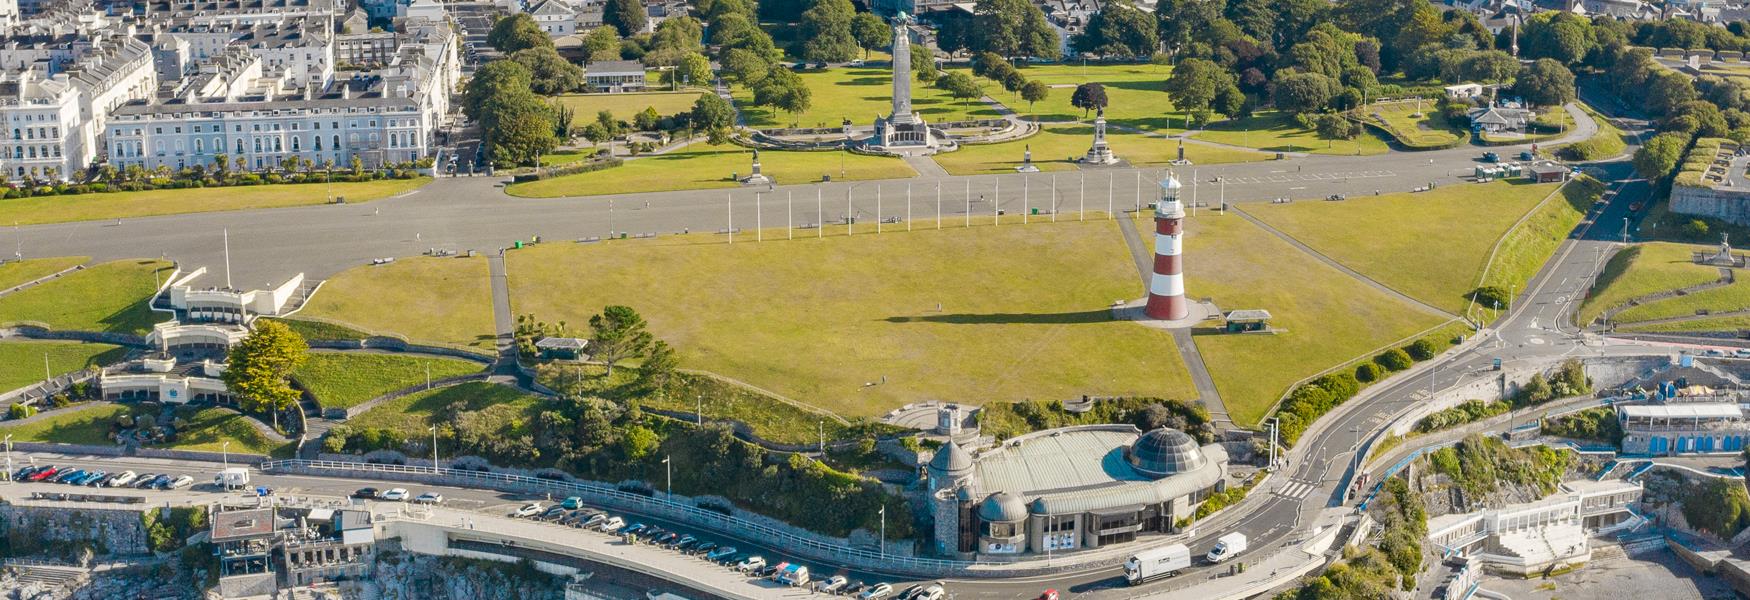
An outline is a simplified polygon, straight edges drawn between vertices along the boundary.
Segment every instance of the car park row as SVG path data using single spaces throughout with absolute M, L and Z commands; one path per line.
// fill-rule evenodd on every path
M 168 473 L 136 473 L 130 470 L 113 473 L 94 469 L 62 468 L 52 465 L 23 467 L 9 474 L 12 481 L 54 483 L 67 484 L 76 486 L 173 490 L 193 486 L 194 480 L 193 476 Z

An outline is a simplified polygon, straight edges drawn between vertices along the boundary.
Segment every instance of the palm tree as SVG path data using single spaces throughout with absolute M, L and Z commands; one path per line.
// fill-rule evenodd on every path
M 99 179 L 106 182 L 114 182 L 118 174 L 116 167 L 110 164 L 105 164 L 99 168 Z
M 215 155 L 214 162 L 221 174 L 228 172 L 230 162 L 230 158 L 227 154 L 221 153 Z

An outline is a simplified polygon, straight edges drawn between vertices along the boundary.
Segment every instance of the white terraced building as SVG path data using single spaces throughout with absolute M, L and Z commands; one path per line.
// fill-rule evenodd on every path
M 5 142 L 0 147 L 0 165 L 9 180 L 18 181 L 28 178 L 44 180 L 63 180 L 86 169 L 88 151 L 81 128 L 81 92 L 65 72 L 45 78 L 33 69 L 0 77 L 0 125 L 5 133 Z
M 206 402 L 225 404 L 233 399 L 221 378 L 226 368 L 224 360 L 230 348 L 243 340 L 249 333 L 249 325 L 256 315 L 277 316 L 291 307 L 304 283 L 304 276 L 300 273 L 273 289 L 245 291 L 219 287 L 198 288 L 187 284 L 205 273 L 204 269 L 185 275 L 176 274 L 161 296 L 166 304 L 154 309 L 172 313 L 176 318 L 156 324 L 146 340 L 157 352 L 137 362 L 106 370 L 97 382 L 104 398 L 115 400 L 153 400 L 167 403 Z
M 1590 560 L 1589 532 L 1615 530 L 1635 526 L 1645 521 L 1630 508 L 1642 497 L 1643 489 L 1637 484 L 1621 481 L 1580 481 L 1561 484 L 1564 491 L 1541 501 L 1470 513 L 1446 515 L 1429 519 L 1427 539 L 1440 551 L 1480 559 L 1489 570 L 1520 575 L 1581 564 Z

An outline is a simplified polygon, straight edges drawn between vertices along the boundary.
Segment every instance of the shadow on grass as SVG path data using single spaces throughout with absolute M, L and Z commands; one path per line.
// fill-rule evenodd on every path
M 973 325 L 996 324 L 1080 324 L 1113 321 L 1110 310 L 1101 309 L 1097 310 L 1059 313 L 998 313 L 978 314 L 964 313 L 911 316 L 896 316 L 885 318 L 888 323 L 939 323 Z

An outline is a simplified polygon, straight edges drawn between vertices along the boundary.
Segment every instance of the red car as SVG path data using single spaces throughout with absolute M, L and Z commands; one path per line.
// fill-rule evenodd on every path
M 56 475 L 59 470 L 54 466 L 50 466 L 42 470 L 36 472 L 29 476 L 28 481 L 36 482 L 45 480 Z
M 1059 600 L 1059 593 L 1054 589 L 1046 589 L 1041 595 L 1038 600 Z

